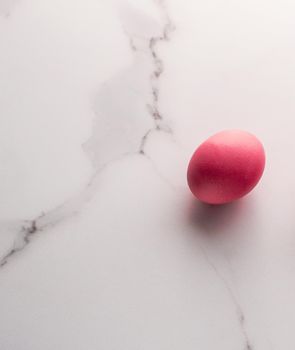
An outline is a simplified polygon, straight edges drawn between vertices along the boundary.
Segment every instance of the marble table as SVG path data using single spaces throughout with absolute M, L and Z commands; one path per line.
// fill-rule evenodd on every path
M 295 5 L 293 0 L 208 0 L 204 1 L 156 0 L 0 0 L 0 311 L 0 349 L 6 350 L 295 350 L 295 296 L 295 164 L 294 160 L 295 138 L 295 37 Z M 263 141 L 267 154 L 267 166 L 262 182 L 248 197 L 229 206 L 213 207 L 202 205 L 193 198 L 186 185 L 187 162 L 196 146 L 211 134 L 228 127 L 252 131 Z

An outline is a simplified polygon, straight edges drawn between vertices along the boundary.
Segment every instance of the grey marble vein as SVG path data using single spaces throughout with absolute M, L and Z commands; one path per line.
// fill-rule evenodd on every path
M 131 50 L 135 53 L 141 52 L 152 62 L 152 71 L 150 72 L 149 85 L 151 100 L 146 103 L 146 109 L 153 122 L 153 127 L 149 128 L 144 134 L 141 139 L 139 147 L 139 154 L 145 154 L 145 147 L 151 135 L 155 132 L 162 132 L 170 134 L 174 134 L 172 128 L 167 124 L 159 106 L 160 95 L 159 80 L 164 71 L 164 61 L 158 53 L 158 46 L 162 43 L 169 42 L 171 35 L 175 29 L 175 26 L 170 18 L 164 1 L 155 0 L 155 2 L 158 6 L 164 22 L 161 31 L 158 35 L 153 35 L 148 38 L 143 36 L 141 37 L 137 34 L 131 33 L 124 27 L 124 32 L 128 38 Z M 141 41 L 146 44 L 142 45 Z
M 231 287 L 226 279 L 219 271 L 212 260 L 209 256 L 205 248 L 201 245 L 200 245 L 203 255 L 206 261 L 218 278 L 222 283 L 228 294 L 234 306 L 236 313 L 240 329 L 244 339 L 244 344 L 243 349 L 246 350 L 254 350 L 254 348 L 250 340 L 245 327 L 245 320 L 246 320 L 244 312 L 236 296 Z
M 103 85 L 98 95 L 99 105 L 94 107 L 95 116 L 93 124 L 93 132 L 89 140 L 82 145 L 85 152 L 90 158 L 93 165 L 93 173 L 89 181 L 81 191 L 72 197 L 51 210 L 47 211 L 42 211 L 40 215 L 32 219 L 16 221 L 12 223 L 1 222 L 0 227 L 16 235 L 11 247 L 0 258 L 0 268 L 6 266 L 9 261 L 18 253 L 22 251 L 31 241 L 34 236 L 49 229 L 54 227 L 58 224 L 63 223 L 67 220 L 80 213 L 85 203 L 89 201 L 95 195 L 97 187 L 99 175 L 111 164 L 122 159 L 127 156 L 133 156 L 137 154 L 143 155 L 150 161 L 155 172 L 162 180 L 170 186 L 169 182 L 158 170 L 152 159 L 145 154 L 145 146 L 148 139 L 153 132 L 161 131 L 167 133 L 172 133 L 172 130 L 163 122 L 164 118 L 159 108 L 159 89 L 158 82 L 164 68 L 164 63 L 157 52 L 157 45 L 163 42 L 168 42 L 174 27 L 168 15 L 165 5 L 163 1 L 156 1 L 164 21 L 161 35 L 157 36 L 153 36 L 147 39 L 148 52 L 153 68 L 150 76 L 150 80 L 149 84 L 152 97 L 152 101 L 146 103 L 147 109 L 149 114 L 152 118 L 154 126 L 146 130 L 143 135 L 139 135 L 140 146 L 133 149 L 125 149 L 115 154 L 109 154 L 105 160 L 100 153 L 98 153 L 101 136 L 100 132 L 102 115 L 109 111 L 110 105 L 106 105 L 105 101 L 114 95 L 116 98 L 117 90 L 117 80 L 114 79 Z M 134 52 L 139 50 L 134 43 L 133 37 L 129 36 L 130 47 Z M 118 79 L 123 80 L 129 73 L 128 71 L 126 76 L 119 75 Z M 121 91 L 121 85 L 118 90 Z
M 16 5 L 17 1 L 18 0 L 0 0 L 0 16 L 1 16 L 5 18 L 9 18 L 11 16 L 11 12 L 14 6 Z
M 97 185 L 97 180 L 100 174 L 110 165 L 129 155 L 123 155 L 115 159 L 110 161 L 95 170 L 91 178 L 83 189 L 74 196 L 51 210 L 44 212 L 32 219 L 26 220 L 21 220 L 10 223 L 1 222 L 0 225 L 11 232 L 15 232 L 16 236 L 12 245 L 7 252 L 0 257 L 0 268 L 6 265 L 12 257 L 23 250 L 31 241 L 32 237 L 40 233 L 55 227 L 57 225 L 66 221 L 80 213 L 84 205 L 92 198 L 95 193 Z
M 149 137 L 153 131 L 159 131 L 171 134 L 173 133 L 172 129 L 168 125 L 164 123 L 164 117 L 159 107 L 159 80 L 164 71 L 164 61 L 159 55 L 157 51 L 157 46 L 162 42 L 169 42 L 172 33 L 175 29 L 175 26 L 171 20 L 167 11 L 164 1 L 156 1 L 161 9 L 165 22 L 161 35 L 152 37 L 150 38 L 148 46 L 149 50 L 149 54 L 152 60 L 154 68 L 150 78 L 151 89 L 152 99 L 152 103 L 146 105 L 149 114 L 152 118 L 154 122 L 154 127 L 146 132 L 141 141 L 139 151 L 141 154 L 145 154 L 145 146 Z M 132 38 L 130 42 L 132 43 Z
M 7 264 L 8 260 L 14 255 L 20 251 L 23 250 L 26 245 L 29 244 L 31 237 L 35 234 L 40 231 L 40 227 L 37 225 L 38 219 L 37 217 L 36 219 L 29 221 L 25 221 L 17 223 L 16 223 L 19 227 L 15 230 L 17 230 L 17 236 L 11 248 L 1 257 L 0 262 L 0 267 L 2 267 Z

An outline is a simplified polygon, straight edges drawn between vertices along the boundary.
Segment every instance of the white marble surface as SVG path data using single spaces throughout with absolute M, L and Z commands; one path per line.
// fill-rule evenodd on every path
M 294 350 L 295 294 L 295 225 L 294 221 L 295 167 L 294 159 L 295 77 L 295 5 L 293 0 L 208 1 L 152 0 L 0 0 L 0 260 L 0 350 L 196 350 Z M 262 139 L 267 153 L 267 167 L 263 180 L 251 195 L 233 205 L 211 208 L 200 205 L 191 196 L 186 185 L 186 165 L 196 145 L 215 131 L 226 128 L 239 128 L 251 131 Z

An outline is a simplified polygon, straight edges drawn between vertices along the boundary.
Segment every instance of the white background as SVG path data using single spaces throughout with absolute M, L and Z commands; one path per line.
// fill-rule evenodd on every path
M 295 165 L 294 161 L 295 75 L 295 4 L 292 0 L 209 1 L 95 0 L 0 0 L 0 264 L 0 350 L 51 350 L 56 349 L 85 350 L 217 350 L 294 350 L 295 294 L 295 230 L 294 223 Z M 229 128 L 245 129 L 257 135 L 266 147 L 267 163 L 265 174 L 258 187 L 245 199 L 224 207 L 205 207 L 193 199 L 186 185 L 186 167 L 192 153 L 199 143 L 215 132 Z

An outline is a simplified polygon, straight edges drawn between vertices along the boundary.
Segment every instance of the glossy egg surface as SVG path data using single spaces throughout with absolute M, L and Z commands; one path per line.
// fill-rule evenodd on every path
M 206 203 L 213 204 L 222 204 L 231 202 L 244 196 L 254 188 L 260 179 L 263 173 L 265 165 L 265 153 L 262 143 L 253 135 L 247 132 L 239 130 L 224 130 L 210 137 L 197 148 L 190 161 L 187 172 L 187 178 L 189 187 L 193 194 L 200 200 Z

